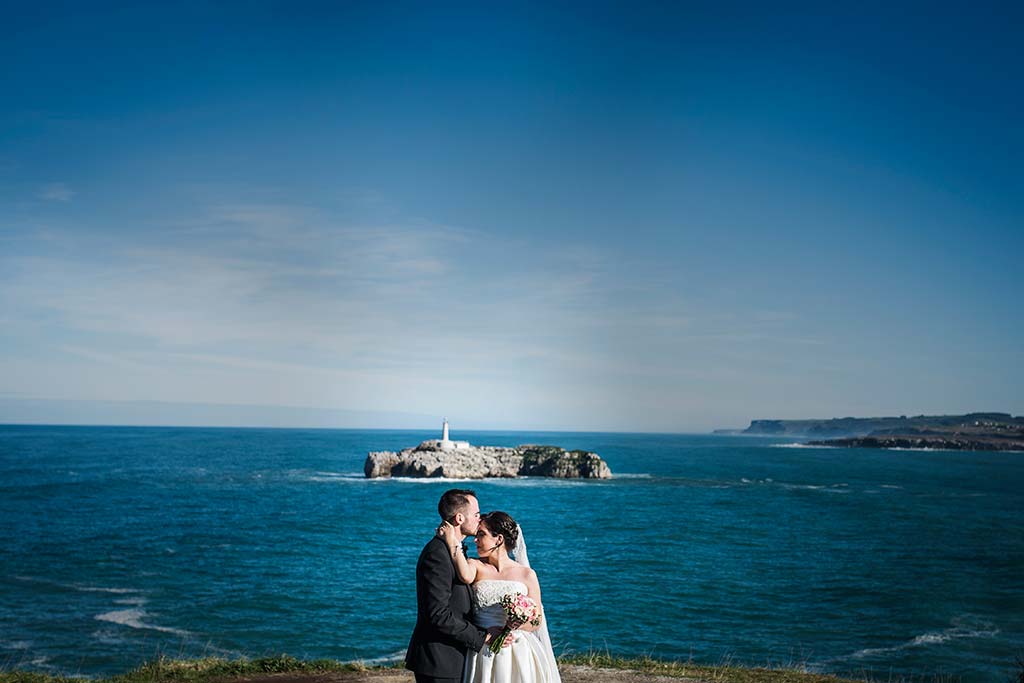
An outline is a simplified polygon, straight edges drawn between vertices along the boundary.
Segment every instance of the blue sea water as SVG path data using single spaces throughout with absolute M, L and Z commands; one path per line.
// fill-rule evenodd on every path
M 521 521 L 541 583 L 553 640 L 559 653 L 602 651 L 713 663 L 797 664 L 816 671 L 897 678 L 945 673 L 966 681 L 1005 681 L 1024 645 L 1024 454 L 826 449 L 794 446 L 778 439 L 695 435 L 461 432 L 456 436 L 480 444 L 549 443 L 601 453 L 617 476 L 610 481 L 504 480 L 473 482 L 484 510 L 503 509 Z M 363 479 L 362 466 L 368 450 L 394 450 L 437 436 L 430 432 L 394 431 L 0 426 L 0 667 L 92 676 L 117 673 L 161 654 L 174 657 L 289 655 L 389 662 L 402 656 L 415 618 L 414 568 L 417 555 L 436 523 L 436 500 L 453 481 Z

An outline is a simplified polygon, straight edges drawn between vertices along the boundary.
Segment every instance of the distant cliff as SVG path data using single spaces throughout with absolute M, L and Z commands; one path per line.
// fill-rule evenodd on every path
M 932 448 L 970 450 L 1024 450 L 1024 417 L 1015 417 L 1005 413 L 971 413 L 963 415 L 857 418 L 850 417 L 821 420 L 754 420 L 747 429 L 738 433 L 759 435 L 790 436 L 797 438 L 812 438 L 811 445 L 886 448 Z
M 848 417 L 824 419 L 786 420 L 761 419 L 752 421 L 749 427 L 740 433 L 746 434 L 830 438 L 839 438 L 886 434 L 947 434 L 950 430 L 979 429 L 997 432 L 1015 431 L 1024 428 L 1024 417 L 1014 417 L 1006 413 L 971 413 L 966 415 L 881 417 L 861 418 Z
M 1024 451 L 1024 432 L 1017 438 L 1002 438 L 963 436 L 941 436 L 937 435 L 925 436 L 871 436 L 808 441 L 808 445 L 857 448 L 908 449 L 958 450 L 977 451 Z

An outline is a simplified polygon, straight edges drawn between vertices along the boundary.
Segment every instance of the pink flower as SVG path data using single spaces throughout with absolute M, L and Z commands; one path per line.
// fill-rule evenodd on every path
M 492 642 L 489 647 L 492 653 L 498 654 L 510 632 L 529 622 L 533 626 L 540 626 L 540 618 L 539 609 L 535 601 L 527 595 L 520 593 L 506 595 L 502 597 L 500 603 L 506 614 L 506 624 L 502 631 Z

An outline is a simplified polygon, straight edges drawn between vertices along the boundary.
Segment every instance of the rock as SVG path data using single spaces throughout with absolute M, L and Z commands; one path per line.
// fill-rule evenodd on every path
M 595 478 L 606 479 L 612 476 L 610 468 L 597 454 L 580 450 L 568 451 L 557 447 L 528 445 L 519 447 L 523 454 L 523 461 L 519 473 L 524 476 L 542 476 L 564 478 Z
M 399 463 L 399 457 L 396 453 L 387 451 L 383 452 L 370 452 L 364 465 L 364 473 L 367 478 L 373 478 L 391 476 L 392 469 Z
M 387 451 L 369 453 L 364 466 L 366 478 L 401 477 L 474 479 L 489 478 L 509 478 L 521 476 L 538 476 L 568 478 L 612 478 L 610 468 L 597 454 L 580 451 L 571 451 L 552 446 L 525 445 L 514 448 L 466 445 L 457 449 L 442 449 L 434 442 L 427 441 L 416 447 L 405 449 L 398 453 Z

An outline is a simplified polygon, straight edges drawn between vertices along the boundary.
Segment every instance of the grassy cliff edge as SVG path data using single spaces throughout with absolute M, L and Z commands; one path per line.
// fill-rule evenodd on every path
M 379 681 L 384 682 L 412 680 L 412 675 L 397 666 L 369 666 L 359 662 L 344 663 L 333 660 L 300 660 L 286 655 L 248 660 L 233 660 L 214 658 L 183 660 L 160 658 L 123 674 L 101 679 L 57 676 L 22 670 L 0 671 L 0 683 L 169 683 L 222 683 L 229 681 L 252 683 L 276 680 L 282 683 Z M 706 665 L 689 662 L 667 661 L 645 657 L 626 659 L 603 654 L 591 654 L 560 658 L 559 662 L 564 682 L 612 683 L 640 678 L 649 680 L 669 678 L 714 683 L 854 683 L 849 679 L 806 672 L 791 666 L 748 667 L 732 665 Z

